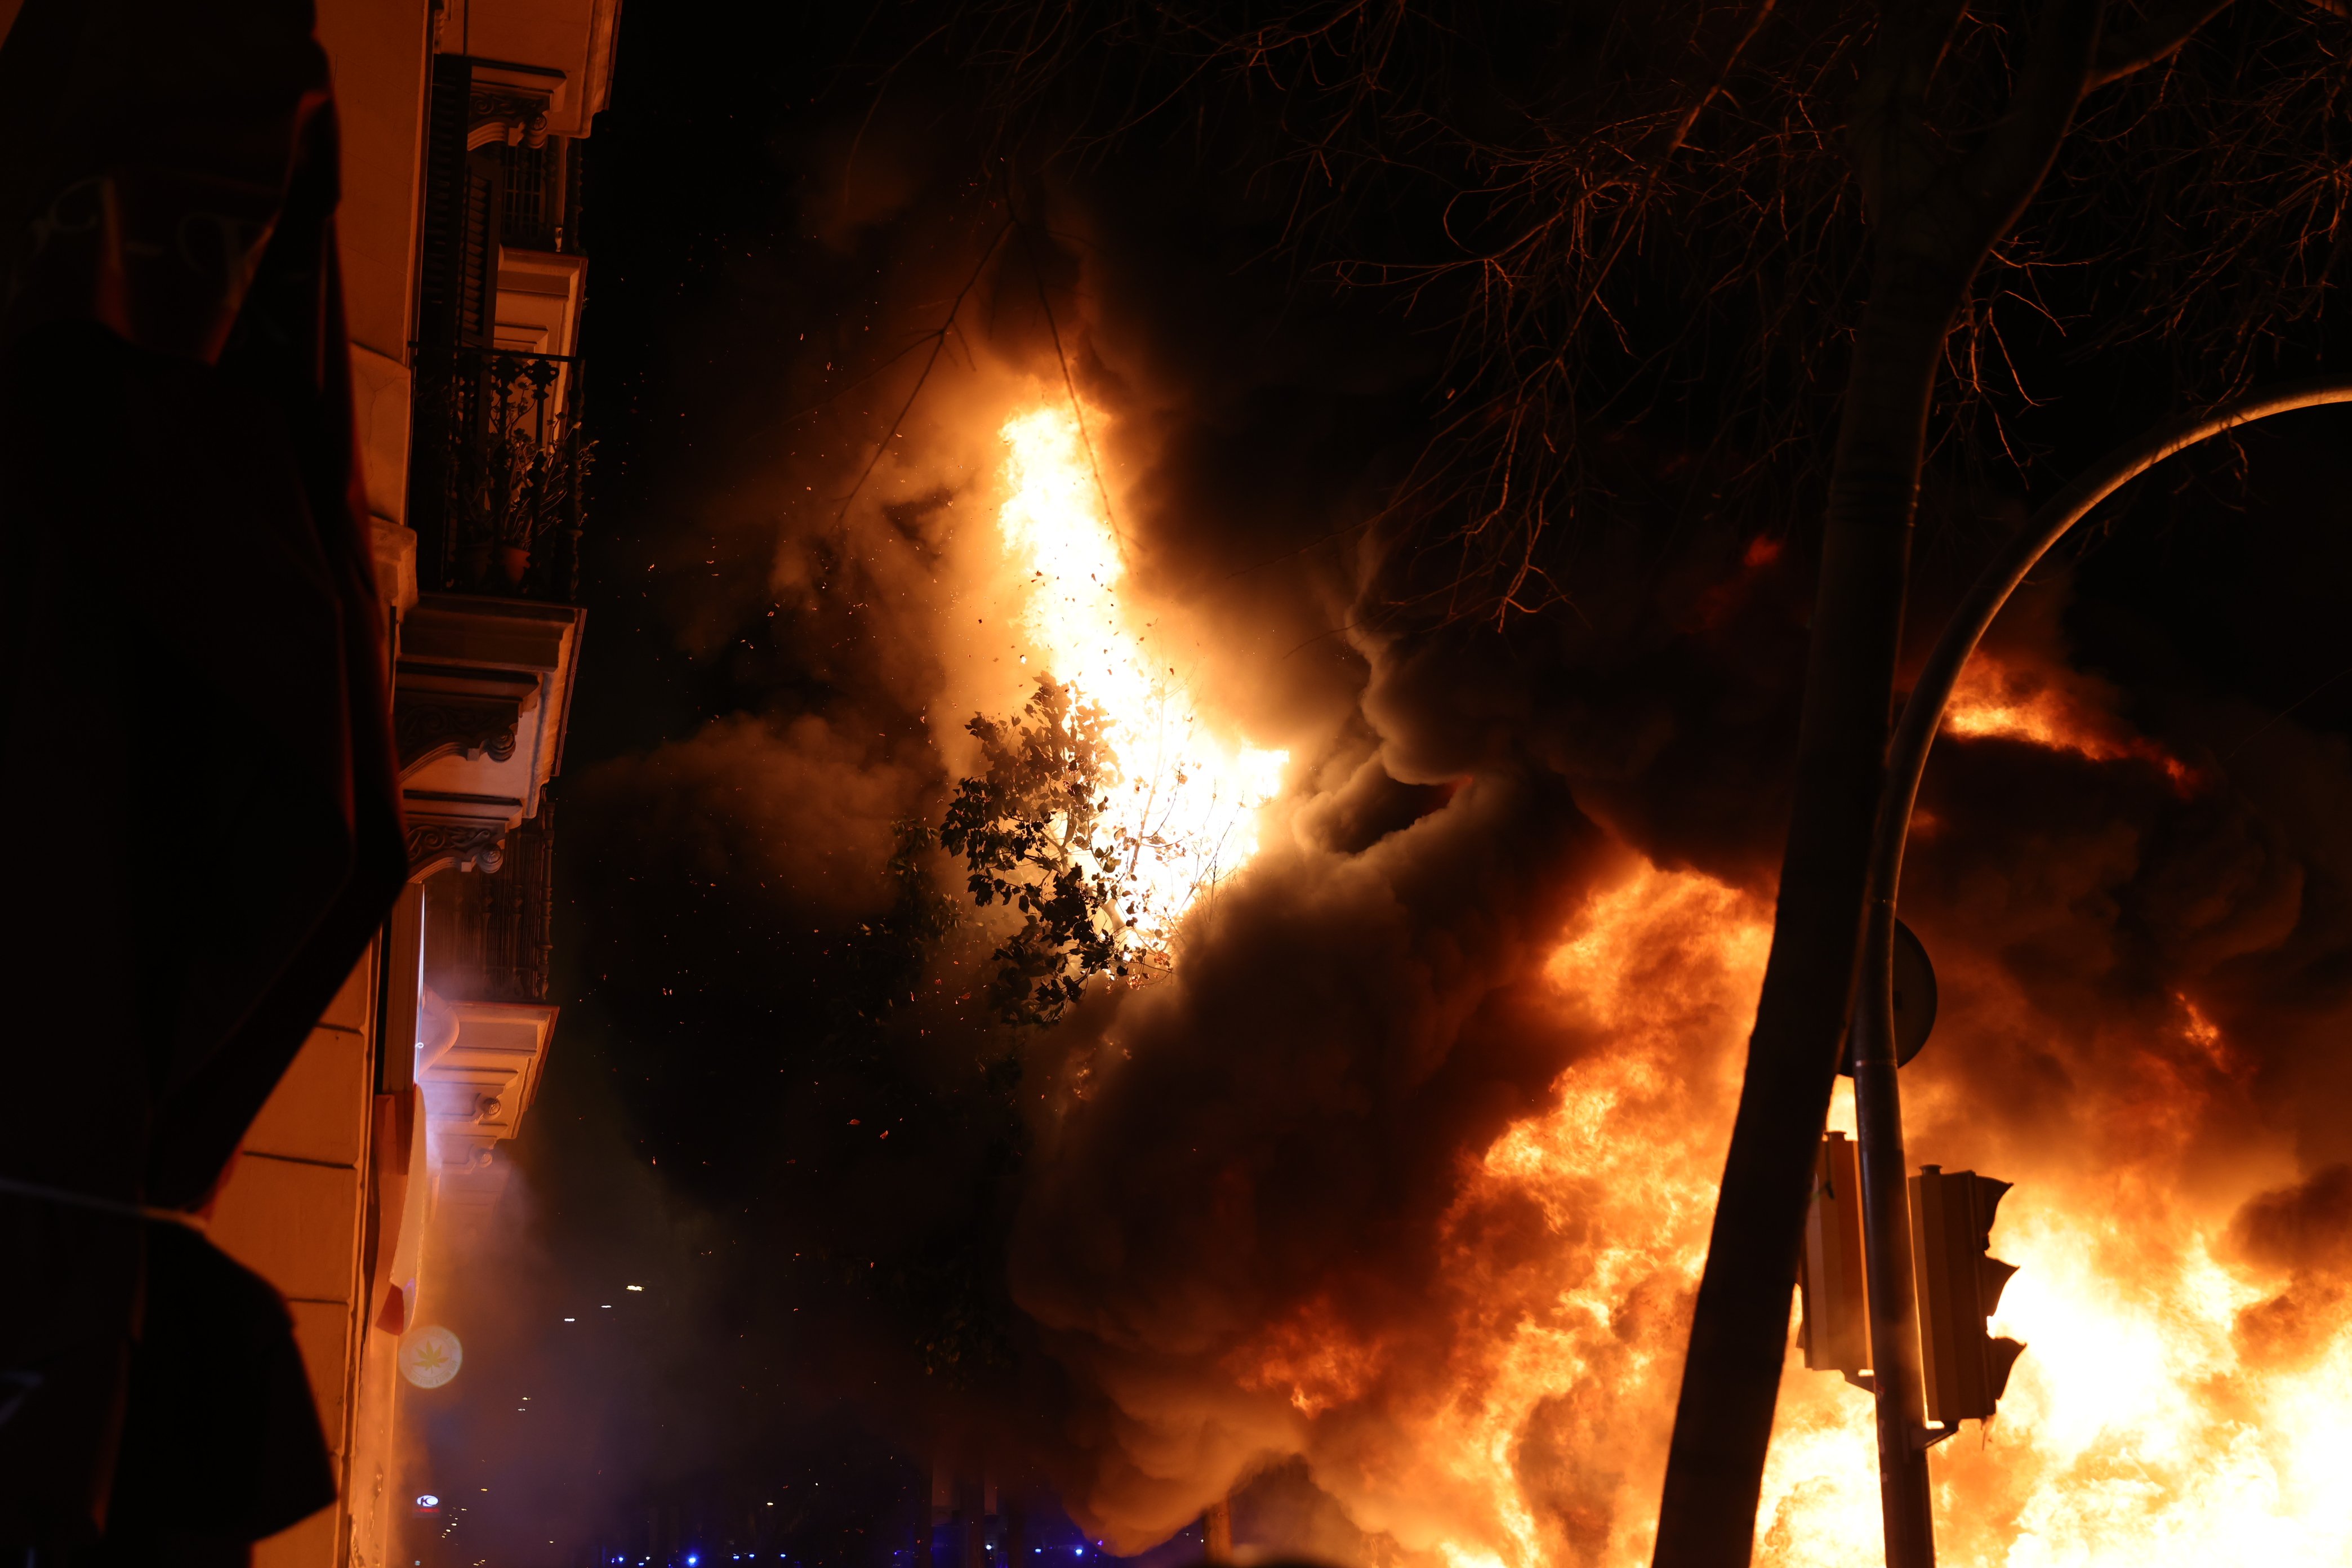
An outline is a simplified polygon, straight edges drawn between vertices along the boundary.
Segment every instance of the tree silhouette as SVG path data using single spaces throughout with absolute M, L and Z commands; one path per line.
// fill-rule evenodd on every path
M 1076 700 L 1068 689 L 1047 677 L 1015 718 L 1001 721 L 977 715 L 966 725 L 982 747 L 985 773 L 961 780 L 938 835 L 944 848 L 966 860 L 973 901 L 1017 910 L 1024 923 L 993 952 L 999 967 L 991 999 L 1003 1021 L 1017 1025 L 1052 1024 L 1080 996 L 1088 977 L 1128 973 L 1121 869 L 1131 859 L 1108 817 L 1108 781 L 1117 769 L 1103 734 L 1107 718 L 1098 706 Z

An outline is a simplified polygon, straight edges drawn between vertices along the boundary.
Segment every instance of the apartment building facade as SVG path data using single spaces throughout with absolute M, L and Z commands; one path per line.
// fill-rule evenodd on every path
M 487 1214 L 509 1176 L 499 1145 L 518 1132 L 547 1064 L 559 1011 L 549 996 L 554 824 L 549 785 L 558 776 L 585 618 L 574 601 L 589 447 L 579 432 L 589 369 L 577 352 L 589 268 L 582 198 L 590 132 L 610 92 L 620 0 L 318 0 L 318 33 L 331 59 L 344 157 L 339 229 L 372 541 L 387 626 L 410 878 L 397 908 L 250 1129 L 212 1212 L 211 1236 L 285 1295 L 340 1478 L 340 1502 L 257 1548 L 263 1568 L 370 1568 L 402 1562 L 403 1529 L 425 1530 L 402 1473 L 406 1402 L 438 1393 L 403 1380 L 402 1355 L 434 1313 L 433 1240 Z

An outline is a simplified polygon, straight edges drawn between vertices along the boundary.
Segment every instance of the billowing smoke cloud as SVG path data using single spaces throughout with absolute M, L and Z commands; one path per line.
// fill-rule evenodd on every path
M 1769 928 L 1812 576 L 1806 530 L 1764 537 L 1680 506 L 1672 456 L 1623 447 L 1618 508 L 1580 521 L 1557 565 L 1567 605 L 1499 630 L 1398 604 L 1419 562 L 1375 521 L 1442 392 L 1421 326 L 1251 266 L 1281 220 L 1215 178 L 1196 190 L 1150 162 L 979 184 L 935 123 L 910 110 L 779 132 L 763 153 L 800 185 L 792 258 L 714 292 L 708 445 L 646 462 L 604 585 L 640 616 L 625 650 L 668 671 L 659 724 L 591 718 L 566 797 L 583 997 L 626 1135 L 731 1272 L 679 1336 L 768 1348 L 679 1367 L 774 1405 L 815 1395 L 917 1454 L 959 1443 L 1009 1486 L 1040 1478 L 1084 1525 L 1128 1549 L 1162 1539 L 1233 1489 L 1244 1543 L 1372 1563 L 1617 1565 L 1643 1561 L 1686 1321 Z M 1997 1424 L 1937 1451 L 1954 1561 L 1990 1561 L 2027 1537 L 2052 1561 L 2187 1563 L 2265 1518 L 2287 1561 L 2340 1556 L 2313 1479 L 2338 1420 L 2294 1387 L 2352 1388 L 2344 1209 L 2352 847 L 2338 823 L 2352 777 L 2336 721 L 2224 667 L 2146 561 L 2115 546 L 2021 601 L 1986 651 L 1993 680 L 1932 761 L 1903 903 L 1943 980 L 1937 1036 L 1906 1078 L 1911 1158 L 2013 1179 L 1995 1250 L 2025 1266 L 2004 1307 L 2031 1345 Z M 1060 1027 L 1009 1037 L 986 1016 L 987 918 L 911 945 L 890 858 L 975 760 L 963 720 L 1016 710 L 1035 678 L 997 526 L 1007 416 L 1069 398 L 1087 399 L 1139 613 L 1216 722 L 1292 758 L 1255 861 L 1197 909 L 1167 979 L 1096 994 Z M 1761 1526 L 1768 1562 L 1862 1562 L 1876 1532 L 1865 1398 L 1836 1380 L 1790 1373 Z M 1946 484 L 1922 551 L 1922 605 L 1948 604 L 2014 506 Z
M 808 713 L 784 722 L 740 713 L 718 720 L 687 740 L 606 764 L 583 784 L 581 804 L 587 811 L 631 821 L 639 835 L 635 847 L 709 877 L 751 878 L 755 885 L 772 883 L 782 898 L 827 919 L 876 914 L 890 901 L 883 870 L 894 848 L 893 825 L 917 812 L 935 792 L 936 763 L 928 754 L 899 761 L 873 737 L 859 738 L 822 716 Z
M 1294 1494 L 1303 1473 L 1369 1541 L 1269 1510 L 1279 1542 L 1362 1557 L 1401 1548 L 1466 1560 L 1610 1563 L 1643 1561 L 1685 1319 L 1760 960 L 1779 806 L 1796 639 L 1770 552 L 1702 542 L 1718 574 L 1671 592 L 1637 580 L 1597 631 L 1370 643 L 1366 709 L 1389 776 L 1472 778 L 1447 805 L 1361 849 L 1267 856 L 1202 924 L 1182 972 L 1105 1026 L 1118 1050 L 1039 1159 L 1013 1266 L 1017 1296 L 1095 1392 L 1069 1426 L 1066 1495 L 1127 1543 L 1159 1538 L 1236 1479 L 1267 1469 L 1269 1496 Z M 2028 596 L 1996 637 L 1931 769 L 1903 905 L 1943 976 L 1938 1037 L 1906 1079 L 1912 1159 L 2013 1180 L 1995 1249 L 2025 1266 L 2004 1309 L 2030 1349 L 1989 1440 L 1940 1456 L 1948 1549 L 1992 1560 L 2022 1537 L 2053 1551 L 2189 1563 L 2252 1528 L 2332 1551 L 2343 1531 L 2317 1465 L 2352 1359 L 2343 1272 L 2340 1041 L 2347 1017 L 2343 849 L 2326 806 L 2352 788 L 2344 746 L 2184 676 L 2131 682 L 2080 670 L 2062 579 Z M 1862 1562 L 1876 1535 L 1865 1399 L 1834 1381 L 1792 1371 L 1761 1526 L 1769 1562 Z M 1367 812 L 1342 786 L 1296 821 L 1352 824 Z
M 1423 1310 L 1461 1160 L 1539 1106 L 1561 1066 L 1562 1047 L 1496 1005 L 1503 983 L 1538 961 L 1561 926 L 1563 896 L 1584 882 L 1600 838 L 1555 783 L 1498 774 L 1474 782 L 1440 812 L 1351 855 L 1300 845 L 1270 851 L 1202 917 L 1174 979 L 1129 998 L 1100 1043 L 1088 1045 L 1089 1083 L 1037 1162 L 1012 1262 L 1015 1298 L 1097 1390 L 1077 1416 L 1096 1466 L 1076 1502 L 1133 1541 L 1169 1533 L 1252 1468 L 1298 1444 L 1302 1424 L 1287 1395 L 1234 1356 L 1305 1310 L 1377 1337 Z

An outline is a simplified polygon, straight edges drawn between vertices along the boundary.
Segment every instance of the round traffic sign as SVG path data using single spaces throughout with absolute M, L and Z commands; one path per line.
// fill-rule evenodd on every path
M 1907 1065 L 1921 1050 L 1934 1026 L 1938 1005 L 1937 981 L 1923 944 L 1905 921 L 1895 920 L 1893 958 L 1894 1017 L 1898 1067 Z M 1840 1069 L 1844 1076 L 1852 1076 L 1853 1064 L 1852 1038 L 1849 1035 Z

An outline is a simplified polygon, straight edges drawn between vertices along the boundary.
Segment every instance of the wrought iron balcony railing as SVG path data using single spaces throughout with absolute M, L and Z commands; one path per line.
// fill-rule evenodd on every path
M 553 802 L 550 801 L 505 837 L 502 861 L 496 868 L 445 872 L 435 879 L 427 898 L 425 971 L 441 995 L 449 1000 L 505 1003 L 544 1003 L 548 995 L 551 955 Z
M 427 345 L 416 346 L 409 518 L 420 542 L 420 575 L 430 589 L 569 602 L 576 597 L 583 496 L 593 451 L 579 426 L 584 367 L 577 356 L 528 354 L 490 348 Z

